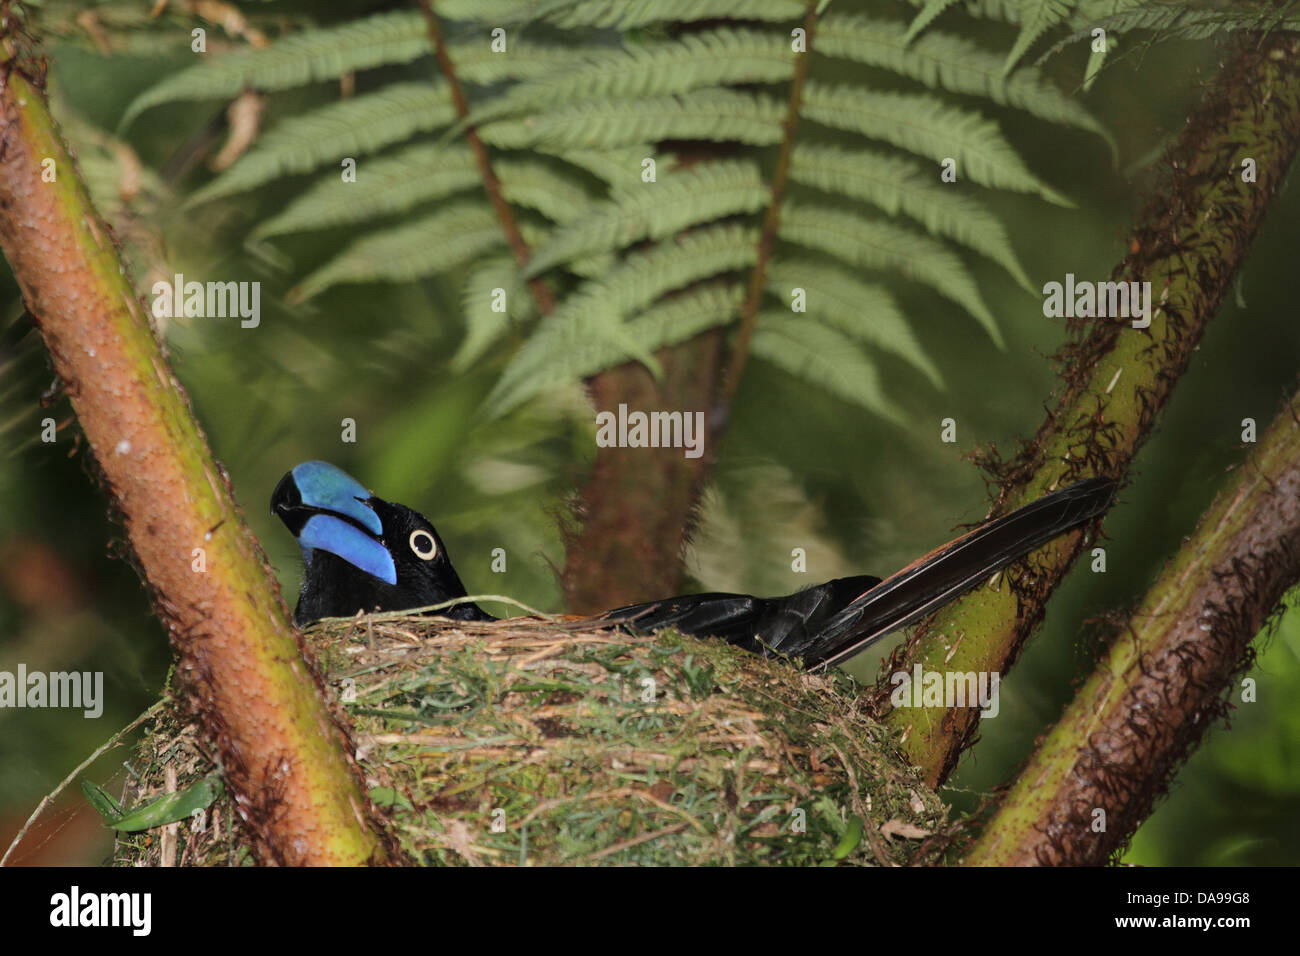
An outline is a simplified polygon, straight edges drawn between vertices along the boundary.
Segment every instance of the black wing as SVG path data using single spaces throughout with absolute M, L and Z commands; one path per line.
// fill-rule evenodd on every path
M 762 598 L 739 594 L 713 593 L 683 596 L 624 607 L 606 613 L 603 617 L 647 631 L 671 626 L 689 635 L 718 637 L 757 653 L 776 652 L 801 659 L 809 667 L 830 666 L 849 658 L 889 634 L 915 622 L 1052 539 L 1106 512 L 1117 486 L 1109 479 L 1093 478 L 1052 493 L 949 542 L 885 580 L 868 576 L 841 578 L 782 597 Z

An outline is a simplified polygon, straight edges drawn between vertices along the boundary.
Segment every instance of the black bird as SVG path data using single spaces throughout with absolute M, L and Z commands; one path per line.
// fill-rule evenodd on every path
M 1064 488 L 983 525 L 938 548 L 886 579 L 864 575 L 840 578 L 781 597 L 766 598 L 726 593 L 693 594 L 632 605 L 606 612 L 599 618 L 645 631 L 671 626 L 688 635 L 717 637 L 753 652 L 801 658 L 806 667 L 830 666 L 851 657 L 879 639 L 913 623 L 1054 538 L 1105 513 L 1117 486 L 1110 479 L 1092 478 Z M 468 596 L 436 531 L 427 519 L 409 508 L 377 498 L 342 470 L 320 460 L 297 465 L 280 481 L 272 495 L 272 513 L 281 518 L 302 547 L 306 568 L 294 619 L 301 626 L 324 617 L 348 616 L 359 611 L 395 611 L 424 607 Z M 497 620 L 469 601 L 443 611 L 444 616 L 464 620 Z

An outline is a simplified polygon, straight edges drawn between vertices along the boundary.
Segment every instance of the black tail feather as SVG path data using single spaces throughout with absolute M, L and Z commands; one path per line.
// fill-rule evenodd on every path
M 917 621 L 994 574 L 1062 534 L 1103 514 L 1109 506 L 1118 485 L 1110 479 L 1092 478 L 1061 489 L 990 522 L 922 558 L 863 593 L 810 636 L 807 647 L 781 650 L 803 657 L 806 667 L 832 666 L 846 660 L 882 638 Z
M 815 668 L 838 664 L 884 637 L 915 622 L 1057 536 L 1104 513 L 1117 485 L 1108 479 L 1089 479 L 1048 495 L 980 527 L 926 555 L 884 581 L 866 575 L 832 580 L 782 597 L 764 598 L 730 592 L 686 595 L 618 608 L 600 617 L 645 632 L 671 626 L 686 634 L 719 638 L 759 654 L 775 653 L 801 659 L 806 667 Z

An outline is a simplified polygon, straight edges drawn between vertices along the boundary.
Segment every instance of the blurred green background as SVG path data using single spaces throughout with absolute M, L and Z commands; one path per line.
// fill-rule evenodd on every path
M 223 202 L 186 209 L 178 198 L 213 175 L 185 152 L 220 123 L 224 103 L 155 109 L 124 134 L 146 168 L 174 180 L 147 194 L 118 222 L 141 288 L 172 273 L 262 282 L 262 325 L 242 330 L 237 320 L 172 320 L 165 329 L 173 363 L 292 604 L 300 573 L 296 544 L 268 511 L 269 492 L 286 469 L 308 458 L 338 463 L 385 498 L 409 504 L 435 521 L 471 593 L 506 593 L 540 609 L 561 609 L 555 569 L 564 562 L 557 520 L 594 454 L 593 416 L 579 389 L 562 390 L 494 422 L 476 413 L 507 357 L 504 347 L 464 376 L 448 369 L 463 332 L 453 283 L 336 287 L 306 306 L 287 306 L 284 293 L 339 242 L 339 236 L 292 237 L 269 249 L 244 246 L 248 228 L 284 203 L 276 186 Z M 886 390 L 909 418 L 901 429 L 756 361 L 747 371 L 690 564 L 693 585 L 776 593 L 848 572 L 887 574 L 947 539 L 955 526 L 985 514 L 985 484 L 964 455 L 991 443 L 1007 454 L 1039 427 L 1056 383 L 1048 357 L 1064 342 L 1063 322 L 1043 318 L 1040 302 L 987 262 L 965 255 L 1001 325 L 1008 347 L 1000 352 L 970 318 L 923 298 L 907 303 L 918 337 L 948 383 L 942 392 L 901 361 L 879 356 Z M 3 455 L 0 478 L 0 670 L 103 670 L 107 705 L 98 721 L 69 712 L 0 710 L 0 848 L 63 775 L 155 699 L 167 673 L 170 650 L 150 608 L 70 424 L 53 445 L 39 442 L 40 419 L 72 415 L 65 399 L 41 400 L 53 383 L 39 341 L 21 324 L 22 302 L 7 269 L 0 268 Z M 1135 603 L 1243 455 L 1240 420 L 1252 416 L 1263 429 L 1296 382 L 1300 326 L 1295 320 L 1295 250 L 1300 249 L 1300 202 L 1293 188 L 1276 201 L 1231 299 L 1217 317 L 1106 525 L 1109 568 L 1103 576 L 1080 566 L 1051 603 L 1045 625 L 1003 687 L 1002 708 L 944 793 L 962 811 L 1010 777 L 1098 655 L 1096 619 Z M 1106 69 L 1084 101 L 1120 143 L 1118 167 L 1097 138 L 1051 128 L 984 105 L 1039 175 L 1077 203 L 1070 210 L 1001 192 L 989 197 L 1033 282 L 1108 275 L 1122 255 L 1131 222 L 1154 187 L 1160 148 L 1195 104 L 1223 51 L 1211 41 L 1138 49 Z M 1241 705 L 1179 773 L 1171 793 L 1137 835 L 1126 860 L 1147 865 L 1292 864 L 1300 861 L 1300 693 L 1300 616 L 1297 611 L 1259 649 L 1257 703 Z M 129 100 L 188 59 L 187 48 L 102 53 L 58 38 L 48 48 L 55 107 L 88 166 L 97 136 L 112 135 Z M 73 787 L 24 845 L 19 862 L 101 862 L 111 843 Z M 323 87 L 269 99 L 272 119 L 335 95 Z M 88 773 L 98 783 L 120 785 L 130 751 L 118 748 Z M 1068 91 L 1080 82 L 1083 56 L 1059 56 L 1046 67 Z M 809 551 L 807 577 L 790 572 L 790 548 Z M 871 677 L 886 647 L 854 663 L 855 674 Z M 958 444 L 939 442 L 939 421 L 957 419 Z M 491 551 L 507 550 L 508 572 L 491 573 Z M 341 442 L 343 418 L 356 420 L 356 443 Z

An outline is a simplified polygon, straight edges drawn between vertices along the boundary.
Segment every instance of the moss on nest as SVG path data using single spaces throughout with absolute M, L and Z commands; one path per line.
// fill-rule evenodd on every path
M 894 864 L 934 862 L 947 843 L 946 807 L 897 753 L 886 729 L 874 719 L 856 685 L 844 675 L 809 675 L 790 665 L 668 632 L 646 637 L 580 625 L 520 621 L 478 625 L 419 617 L 386 615 L 323 623 L 309 632 L 333 691 L 353 722 L 356 748 L 373 799 L 384 811 L 409 859 L 424 865 L 669 864 L 735 865 Z M 160 790 L 164 765 L 177 761 L 183 784 L 210 770 L 192 726 L 182 728 L 173 717 L 161 722 L 141 744 L 143 795 Z M 232 829 L 229 796 L 211 808 L 225 833 L 190 834 L 183 863 L 230 865 L 244 859 L 238 827 Z M 158 841 L 146 847 L 138 837 L 119 848 L 119 862 L 154 862 Z

